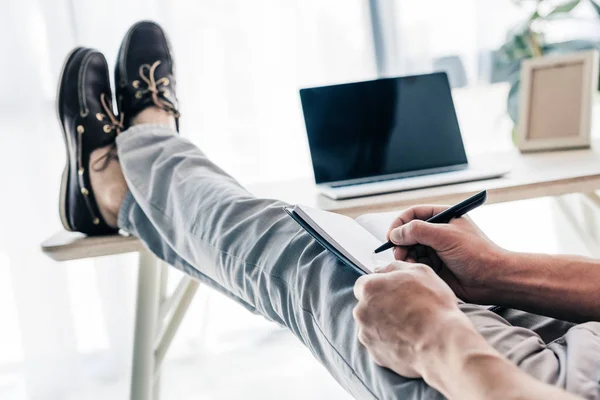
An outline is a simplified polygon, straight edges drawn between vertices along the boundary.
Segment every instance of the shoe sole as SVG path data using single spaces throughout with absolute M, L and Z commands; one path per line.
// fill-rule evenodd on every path
M 60 96 L 63 80 L 68 63 L 77 52 L 84 49 L 83 47 L 75 47 L 67 56 L 63 64 L 59 78 L 56 99 L 56 114 L 62 129 L 66 152 L 66 164 L 63 171 L 61 180 L 59 204 L 59 213 L 62 225 L 68 231 L 73 231 L 68 222 L 68 219 L 66 213 L 66 201 L 67 197 L 68 181 L 70 173 L 70 164 L 69 160 L 71 152 L 70 145 L 71 147 L 70 140 L 68 140 L 67 133 L 62 121 L 60 114 Z

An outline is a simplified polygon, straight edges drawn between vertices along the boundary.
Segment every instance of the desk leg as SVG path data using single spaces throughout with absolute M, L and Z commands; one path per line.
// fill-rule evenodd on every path
M 168 270 L 169 266 L 165 262 L 159 261 L 158 265 L 160 276 L 159 303 L 159 319 L 156 332 L 155 330 L 155 337 L 159 330 L 163 319 L 161 312 L 163 306 L 168 299 L 167 295 L 168 275 Z M 153 396 L 153 400 L 158 400 L 160 396 L 160 364 L 156 358 L 156 351 L 153 351 L 155 373 L 154 377 Z M 154 341 L 154 348 L 156 345 Z
M 161 292 L 161 269 L 155 256 L 147 251 L 141 251 L 139 255 L 139 264 L 136 311 L 133 349 L 131 395 L 131 400 L 151 400 L 155 398 L 153 392 L 154 386 L 155 366 L 154 343 L 158 329 L 159 307 Z
M 166 296 L 166 288 L 168 281 L 168 266 L 146 251 L 139 253 L 139 263 L 136 314 L 133 350 L 131 392 L 130 400 L 157 400 L 159 396 L 160 384 L 160 368 L 169 347 L 190 305 L 199 285 L 197 281 L 188 276 L 184 276 L 171 296 Z
M 161 311 L 160 315 L 161 329 L 157 336 L 154 354 L 158 377 L 160 367 L 165 357 L 167 351 L 188 309 L 199 286 L 199 282 L 193 279 L 188 276 L 184 276 L 179 283 L 172 296 L 161 305 Z

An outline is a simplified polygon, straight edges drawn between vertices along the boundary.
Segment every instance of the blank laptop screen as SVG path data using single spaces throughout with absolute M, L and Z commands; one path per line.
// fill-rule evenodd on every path
M 446 74 L 435 73 L 426 75 L 403 77 L 304 89 L 300 90 L 300 94 L 316 182 L 321 183 L 354 179 L 465 164 L 467 160 Z

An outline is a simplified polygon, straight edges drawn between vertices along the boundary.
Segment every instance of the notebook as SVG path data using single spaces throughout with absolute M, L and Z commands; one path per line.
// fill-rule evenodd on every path
M 392 222 L 398 215 L 400 211 L 381 213 L 365 214 L 353 219 L 349 217 L 305 206 L 297 205 L 283 208 L 290 216 L 322 245 L 336 256 L 339 260 L 363 274 L 372 273 L 375 267 L 388 265 L 395 260 L 392 251 L 384 251 L 378 254 L 373 253 L 375 248 L 387 241 L 386 234 Z M 483 305 L 488 309 L 495 309 L 497 305 Z
M 386 233 L 397 212 L 376 214 L 367 214 L 355 219 L 342 215 L 300 205 L 283 208 L 287 213 L 322 245 L 348 266 L 358 269 L 362 273 L 371 273 L 376 266 L 385 266 L 394 261 L 393 251 L 385 251 L 378 254 L 372 253 L 375 249 L 386 241 Z

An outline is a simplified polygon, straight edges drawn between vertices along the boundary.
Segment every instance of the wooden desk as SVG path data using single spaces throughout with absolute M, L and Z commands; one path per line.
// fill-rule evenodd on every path
M 144 246 L 137 238 L 132 236 L 116 235 L 93 237 L 88 237 L 83 234 L 75 232 L 61 231 L 42 243 L 42 249 L 45 254 L 54 260 L 59 261 L 64 261 L 113 255 L 135 252 L 141 252 L 145 250 Z
M 274 198 L 318 208 L 354 217 L 366 213 L 399 210 L 415 204 L 453 204 L 484 189 L 488 191 L 488 204 L 583 192 L 592 192 L 600 188 L 600 140 L 592 149 L 528 154 L 521 154 L 516 151 L 484 154 L 469 158 L 473 164 L 495 163 L 508 166 L 512 169 L 509 174 L 502 178 L 422 189 L 336 201 L 319 195 L 312 179 L 303 179 L 250 186 L 249 190 L 259 197 Z
M 515 151 L 483 155 L 473 158 L 474 163 L 484 162 L 508 165 L 513 169 L 505 178 L 496 179 L 337 201 L 318 195 L 312 180 L 308 179 L 250 186 L 249 190 L 259 197 L 279 199 L 292 203 L 299 203 L 355 217 L 365 213 L 397 210 L 419 203 L 454 203 L 484 189 L 488 190 L 488 204 L 573 193 L 588 193 L 587 198 L 600 205 L 600 200 L 591 193 L 600 188 L 600 142 L 594 149 L 522 155 Z M 188 277 L 184 278 L 170 298 L 165 298 L 166 267 L 150 254 L 136 238 L 117 235 L 99 238 L 88 238 L 81 234 L 61 232 L 42 244 L 42 250 L 51 258 L 61 261 L 133 252 L 140 253 L 131 395 L 132 399 L 148 400 L 157 397 L 160 364 L 198 286 L 197 282 Z

